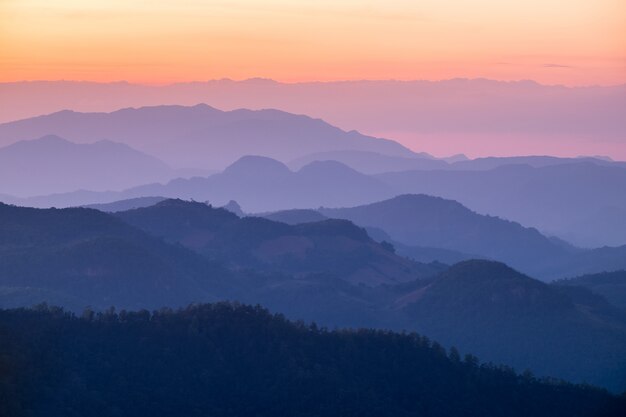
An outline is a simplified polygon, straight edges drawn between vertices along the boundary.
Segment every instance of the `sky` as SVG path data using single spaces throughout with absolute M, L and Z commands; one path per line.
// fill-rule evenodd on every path
M 289 82 L 370 79 L 422 79 L 437 80 L 459 77 L 507 80 L 531 79 L 544 84 L 585 85 L 612 85 L 626 83 L 626 1 L 622 0 L 391 0 L 379 1 L 357 0 L 216 0 L 0 0 L 0 82 L 28 80 L 84 80 L 104 82 L 121 80 L 149 84 L 228 78 L 241 79 L 260 77 Z

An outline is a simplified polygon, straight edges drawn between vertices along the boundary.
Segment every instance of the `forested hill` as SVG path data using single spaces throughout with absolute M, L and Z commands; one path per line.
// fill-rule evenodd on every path
M 0 406 L 0 416 L 88 417 L 93 416 L 272 416 L 463 416 L 621 416 L 626 408 L 626 399 L 612 396 L 603 390 L 551 381 L 538 381 L 529 374 L 519 375 L 508 369 L 479 364 L 474 356 L 462 357 L 453 349 L 449 354 L 437 344 L 417 335 L 370 330 L 349 331 L 345 330 L 331 331 L 288 321 L 261 308 L 220 303 L 190 307 L 179 311 L 100 313 L 85 312 L 80 318 L 55 308 L 40 307 L 34 310 L 0 310 Z

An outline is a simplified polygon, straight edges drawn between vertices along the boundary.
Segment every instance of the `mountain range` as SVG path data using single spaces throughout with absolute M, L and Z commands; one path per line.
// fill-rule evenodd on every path
M 609 245 L 616 246 L 626 243 L 626 224 L 622 217 L 626 204 L 626 169 L 616 164 L 605 166 L 589 162 L 579 162 L 536 167 L 526 165 L 506 165 L 484 171 L 458 171 L 452 170 L 410 171 L 380 174 L 374 177 L 392 187 L 396 194 L 405 193 L 421 193 L 453 199 L 478 212 L 515 220 L 525 225 L 535 227 L 548 234 L 555 235 L 578 245 L 589 247 Z M 595 230 L 587 225 L 591 222 L 599 227 Z
M 316 222 L 328 219 L 347 219 L 364 228 L 371 237 L 378 241 L 386 241 L 393 244 L 397 253 L 420 262 L 432 262 L 455 263 L 462 260 L 477 258 L 496 260 L 506 263 L 528 274 L 541 279 L 549 280 L 605 271 L 614 271 L 626 268 L 626 246 L 585 249 L 573 246 L 561 240 L 545 236 L 537 230 L 501 218 L 478 214 L 455 201 L 424 195 L 402 195 L 393 198 L 365 205 L 336 209 L 329 208 L 297 209 L 260 213 L 256 215 L 271 220 L 294 225 Z M 283 185 L 279 188 L 282 195 L 293 199 L 288 204 L 296 204 L 298 197 L 297 191 L 282 194 L 288 187 Z M 242 178 L 240 183 L 250 187 L 248 193 L 260 186 L 251 175 L 248 181 Z M 124 201 L 103 207 L 110 211 L 118 211 L 107 207 L 123 207 L 127 205 Z M 224 188 L 237 189 L 230 181 Z M 215 190 L 219 188 L 213 185 L 200 188 Z M 144 205 L 151 205 L 154 201 L 147 198 Z M 209 196 L 197 194 L 198 199 L 202 200 Z M 275 179 L 274 184 L 281 184 Z
M 363 175 L 341 166 L 339 172 L 347 170 L 352 176 L 336 176 L 337 180 L 330 181 L 334 173 L 323 166 L 338 166 L 332 162 L 314 164 L 295 173 L 275 161 L 264 158 L 251 157 L 243 159 L 223 173 L 204 178 L 174 181 L 165 186 L 155 185 L 119 193 L 106 193 L 107 197 L 124 196 L 132 199 L 106 205 L 91 205 L 107 212 L 151 205 L 167 197 L 131 198 L 135 195 L 162 195 L 214 202 L 216 206 L 222 206 L 235 197 L 246 208 L 263 201 L 262 210 L 291 206 L 307 207 L 320 202 L 312 197 L 319 190 L 320 195 L 328 183 L 339 185 L 335 194 L 328 192 L 324 195 L 332 201 L 340 200 L 353 207 L 337 209 L 320 207 L 313 209 L 298 209 L 274 212 L 262 212 L 257 215 L 291 225 L 333 218 L 347 219 L 364 228 L 376 241 L 387 241 L 393 244 L 398 253 L 420 262 L 434 262 L 454 263 L 465 259 L 480 258 L 505 262 L 526 273 L 541 279 L 548 280 L 626 268 L 626 246 L 581 249 L 559 239 L 548 237 L 537 230 L 497 217 L 479 214 L 454 201 L 425 195 L 404 195 L 357 207 L 380 184 Z M 319 166 L 321 181 L 307 181 L 317 176 L 306 176 L 303 172 L 310 173 Z M 379 188 L 382 199 L 391 194 L 383 187 Z M 256 165 L 256 170 L 250 170 L 250 165 Z M 261 175 L 249 175 L 258 171 Z
M 438 266 L 421 265 L 398 256 L 370 238 L 366 231 L 345 220 L 330 219 L 293 226 L 257 217 L 246 217 L 242 218 L 222 208 L 214 208 L 202 203 L 185 202 L 181 200 L 167 200 L 152 206 L 116 213 L 125 222 L 151 234 L 182 245 L 217 261 L 236 268 L 244 267 L 264 271 L 299 275 L 314 274 L 329 274 L 353 284 L 373 286 L 384 284 L 395 284 L 432 276 L 442 269 Z
M 133 416 L 138 415 L 295 416 L 625 416 L 626 359 L 626 85 L 573 87 L 482 79 L 279 82 L 267 79 L 222 80 L 162 85 L 52 81 L 0 83 L 0 416 Z M 543 65 L 544 72 L 581 71 L 555 63 Z
M 311 153 L 335 150 L 363 150 L 398 156 L 413 157 L 417 155 L 397 142 L 363 135 L 355 131 L 347 132 L 328 124 L 322 120 L 275 110 L 245 110 L 222 111 L 204 104 L 191 107 L 175 106 L 161 106 L 123 109 L 108 113 L 85 113 L 66 111 L 0 124 L 0 145 L 8 145 L 15 142 L 53 134 L 78 143 L 92 142 L 103 139 L 120 142 L 157 157 L 177 168 L 222 169 L 242 156 L 252 154 L 266 156 L 282 160 L 291 160 Z
M 269 196 L 249 192 L 243 197 L 244 188 L 239 185 L 239 194 L 216 196 L 226 201 L 233 199 L 240 201 L 245 210 L 252 212 L 320 206 L 337 207 L 368 203 L 406 193 L 422 193 L 456 200 L 475 211 L 514 220 L 583 247 L 619 246 L 626 243 L 625 202 L 626 166 L 604 157 L 562 158 L 542 156 L 437 159 L 423 152 L 413 152 L 396 142 L 344 131 L 321 120 L 275 110 L 242 110 L 223 111 L 204 105 L 191 106 L 161 106 L 123 109 L 109 113 L 83 113 L 67 111 L 7 123 L 0 125 L 0 144 L 18 146 L 2 149 L 10 154 L 3 177 L 8 184 L 0 189 L 4 201 L 23 205 L 46 206 L 84 205 L 152 195 L 205 199 L 209 192 L 197 190 L 202 180 L 163 187 L 147 187 L 122 194 L 93 194 L 94 191 L 119 190 L 141 184 L 164 183 L 173 176 L 171 171 L 162 175 L 145 165 L 146 158 L 126 148 L 122 155 L 133 154 L 138 160 L 132 175 L 115 175 L 116 170 L 125 174 L 132 166 L 132 156 L 119 157 L 116 163 L 104 150 L 102 160 L 92 157 L 95 148 L 81 148 L 78 144 L 93 144 L 102 139 L 118 142 L 159 158 L 170 166 L 188 169 L 182 177 L 198 175 L 206 178 L 208 169 L 229 167 L 232 162 L 246 155 L 261 155 L 285 162 L 295 173 L 320 162 L 329 175 L 312 170 L 315 178 L 303 182 L 305 187 L 312 180 L 315 184 L 308 196 L 290 199 L 273 193 L 279 193 L 261 180 L 265 168 L 275 176 L 279 170 L 251 160 L 248 165 L 235 162 L 241 176 L 247 168 Z M 359 198 L 345 198 L 333 183 L 355 175 L 353 171 L 373 178 L 361 178 L 354 189 Z M 74 146 L 57 140 L 15 143 L 54 133 L 77 144 Z M 339 184 L 351 192 L 353 183 L 351 177 Z M 85 182 L 71 168 L 84 167 Z M 353 169 L 340 171 L 337 164 L 332 166 L 326 161 L 334 161 Z M 29 201 L 12 198 L 32 196 L 38 197 Z M 83 186 L 89 178 L 94 178 L 93 186 Z M 77 153 L 80 158 L 68 158 L 80 149 L 85 155 Z M 48 196 L 69 191 L 75 195 Z M 30 158 L 39 164 L 21 163 Z M 103 141 L 120 152 L 121 147 Z M 101 179 L 105 170 L 111 180 Z M 47 152 L 56 157 L 42 158 Z M 92 161 L 93 170 L 84 161 Z M 36 180 L 43 185 L 33 188 Z
M 623 220 L 626 210 L 626 168 L 620 163 L 594 159 L 572 159 L 533 157 L 461 161 L 452 163 L 425 157 L 393 157 L 366 151 L 345 151 L 325 154 L 349 163 L 353 154 L 385 161 L 379 165 L 373 164 L 370 172 L 378 172 L 379 168 L 392 171 L 380 174 L 367 175 L 341 162 L 333 160 L 315 160 L 302 167 L 289 169 L 285 164 L 271 158 L 247 156 L 240 159 L 218 174 L 208 176 L 206 171 L 169 169 L 160 162 L 124 146 L 105 142 L 89 145 L 71 144 L 59 139 L 49 137 L 29 142 L 21 142 L 0 150 L 0 158 L 4 155 L 0 193 L 1 200 L 8 203 L 40 207 L 63 207 L 105 203 L 138 197 L 159 196 L 200 200 L 222 205 L 231 200 L 237 200 L 246 212 L 258 212 L 317 207 L 344 207 L 369 203 L 408 193 L 433 195 L 455 200 L 477 212 L 519 222 L 582 247 L 620 246 L 626 243 L 626 224 Z M 406 167 L 396 160 L 407 161 L 416 166 L 423 163 L 445 165 L 445 169 L 413 169 L 409 171 L 397 171 Z M 168 182 L 167 178 L 187 176 L 192 178 L 177 178 Z M 125 185 L 143 184 L 128 189 Z
M 334 161 L 314 162 L 295 172 L 282 163 L 271 158 L 255 156 L 247 156 L 240 159 L 221 172 L 207 177 L 179 178 L 163 184 L 156 183 L 135 187 L 119 192 L 104 192 L 82 191 L 21 199 L 5 197 L 5 202 L 10 203 L 42 207 L 58 207 L 79 206 L 112 202 L 119 200 L 149 196 L 159 196 L 207 201 L 218 206 L 226 204 L 231 200 L 237 201 L 246 212 L 257 212 L 277 210 L 285 208 L 305 208 L 321 206 L 353 205 L 365 203 L 375 199 L 389 198 L 393 195 L 391 188 L 375 178 L 360 173 L 344 165 Z
M 103 140 L 88 144 L 77 144 L 53 135 L 48 135 L 37 139 L 20 141 L 0 149 L 0 189 L 4 193 L 22 197 L 68 192 L 84 189 L 95 191 L 120 190 L 148 183 L 167 181 L 176 178 L 197 175 L 208 175 L 210 171 L 178 169 L 174 170 L 158 159 L 135 150 L 124 144 Z
M 626 157 L 622 139 L 626 126 L 621 109 L 626 106 L 626 85 L 573 87 L 543 85 L 527 80 L 507 82 L 484 79 L 454 79 L 438 81 L 415 80 L 411 81 L 378 80 L 286 83 L 265 79 L 252 79 L 243 81 L 219 80 L 152 86 L 124 83 L 97 83 L 62 81 L 0 83 L 0 122 L 7 122 L 68 109 L 84 112 L 109 112 L 122 108 L 160 105 L 164 103 L 186 105 L 208 103 L 227 110 L 272 108 L 322 119 L 347 131 L 356 129 L 369 135 L 398 139 L 414 148 L 444 156 L 452 149 L 472 156 L 517 154 L 521 155 L 550 153 L 564 155 L 612 154 L 625 161 Z M 38 137 L 52 132 L 44 132 L 30 137 Z
M 518 369 L 602 385 L 616 391 L 626 388 L 626 319 L 623 311 L 608 303 L 602 296 L 570 285 L 549 285 L 521 274 L 500 263 L 486 260 L 465 261 L 450 268 L 440 263 L 422 264 L 396 255 L 392 245 L 374 242 L 363 229 L 348 221 L 331 219 L 294 225 L 253 217 L 240 218 L 228 210 L 194 202 L 163 200 L 156 205 L 109 214 L 89 208 L 37 209 L 1 205 L 0 307 L 28 306 L 43 301 L 63 305 L 79 311 L 87 305 L 99 310 L 109 306 L 138 309 L 227 299 L 265 305 L 294 319 L 313 320 L 323 326 L 371 327 L 400 330 L 415 330 L 467 352 L 478 354 L 485 360 L 513 365 Z

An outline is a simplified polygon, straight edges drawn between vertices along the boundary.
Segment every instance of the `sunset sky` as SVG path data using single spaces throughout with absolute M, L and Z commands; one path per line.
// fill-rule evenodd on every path
M 225 78 L 239 79 L 263 77 L 284 81 L 375 79 L 444 79 L 456 77 L 482 77 L 505 80 L 531 79 L 548 84 L 583 85 L 606 85 L 626 83 L 626 2 L 622 0 L 536 0 L 514 1 L 492 0 L 389 0 L 383 1 L 337 0 L 233 0 L 211 1 L 188 0 L 0 0 L 0 81 L 69 79 L 99 81 L 123 80 L 153 84 Z

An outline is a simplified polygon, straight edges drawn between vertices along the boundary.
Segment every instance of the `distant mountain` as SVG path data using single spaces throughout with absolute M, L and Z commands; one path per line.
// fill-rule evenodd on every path
M 547 236 L 555 236 L 582 247 L 620 246 L 626 243 L 626 230 L 622 218 L 626 208 L 626 169 L 615 164 L 607 166 L 589 162 L 565 163 L 535 168 L 528 165 L 507 165 L 489 170 L 456 171 L 452 170 L 418 170 L 366 175 L 335 161 L 316 161 L 295 172 L 291 171 L 283 164 L 270 158 L 247 156 L 237 161 L 221 173 L 212 176 L 173 180 L 165 184 L 154 183 L 128 189 L 122 192 L 104 192 L 80 191 L 21 199 L 9 196 L 1 196 L 2 201 L 26 206 L 49 207 L 61 207 L 103 203 L 145 196 L 160 196 L 208 201 L 216 205 L 223 205 L 235 199 L 244 211 L 258 213 L 296 208 L 305 209 L 320 207 L 348 207 L 386 199 L 402 194 L 426 194 L 455 200 L 478 213 L 494 215 L 536 228 Z
M 535 168 L 539 168 L 557 165 L 588 163 L 593 163 L 602 166 L 618 166 L 626 169 L 626 162 L 617 162 L 597 157 L 583 157 L 571 158 L 548 156 L 511 156 L 509 157 L 486 157 L 456 161 L 449 164 L 449 169 L 458 170 L 489 170 L 508 165 L 527 165 Z
M 175 171 L 159 160 L 135 150 L 125 145 L 108 141 L 99 141 L 92 144 L 76 144 L 55 136 L 48 135 L 39 139 L 21 141 L 0 149 L 0 192 L 16 196 L 29 196 L 74 191 L 80 189 L 88 189 L 94 191 L 121 190 L 149 182 L 166 181 L 185 173 Z
M 216 205 L 223 205 L 235 199 L 245 212 L 260 212 L 292 208 L 305 208 L 321 206 L 337 206 L 358 204 L 366 202 L 373 198 L 384 198 L 392 195 L 388 186 L 373 178 L 360 173 L 344 165 L 334 161 L 314 162 L 295 172 L 289 170 L 284 164 L 269 158 L 254 156 L 245 156 L 220 173 L 207 178 L 177 179 L 164 185 L 156 184 L 129 189 L 117 197 L 131 197 L 141 195 L 162 195 L 174 198 L 193 199 L 197 201 L 208 201 Z
M 259 216 L 270 220 L 284 223 L 292 225 L 322 221 L 328 219 L 328 218 L 317 211 L 312 209 L 294 209 L 290 210 L 284 210 L 262 215 Z
M 555 259 L 546 263 L 546 275 L 555 278 L 572 277 L 580 275 L 609 271 L 616 271 L 626 269 L 626 245 L 616 247 L 606 247 L 584 250 L 561 259 Z
M 16 141 L 51 134 L 55 134 L 77 142 L 91 142 L 104 139 L 120 142 L 157 156 L 167 163 L 180 168 L 220 169 L 244 155 L 261 155 L 287 161 L 312 153 L 340 150 L 359 150 L 397 156 L 412 157 L 414 153 L 396 142 L 362 135 L 355 131 L 347 132 L 332 126 L 321 120 L 274 110 L 237 110 L 225 112 L 203 104 L 191 107 L 175 106 L 161 106 L 123 109 L 109 113 L 83 113 L 67 111 L 7 123 L 0 125 L 0 144 L 8 145 Z
M 571 220 L 569 228 L 562 226 L 557 233 L 568 241 L 577 242 L 581 245 L 588 247 L 601 247 L 607 245 L 622 245 L 626 243 L 626 206 L 612 206 L 608 205 L 600 205 L 596 208 L 591 208 L 583 213 L 580 213 L 578 218 Z
M 167 103 L 189 105 L 205 102 L 223 109 L 260 109 L 273 108 L 322 119 L 345 130 L 356 129 L 369 135 L 387 137 L 409 143 L 436 155 L 448 154 L 452 150 L 475 156 L 479 148 L 482 155 L 509 153 L 531 155 L 553 149 L 558 153 L 579 155 L 603 153 L 626 161 L 626 151 L 623 140 L 626 124 L 622 109 L 626 108 L 626 85 L 572 87 L 542 85 L 528 80 L 510 82 L 484 79 L 455 79 L 436 81 L 419 80 L 403 81 L 387 80 L 284 83 L 265 79 L 241 80 L 216 80 L 175 84 L 164 86 L 149 86 L 127 83 L 97 83 L 62 81 L 49 82 L 0 83 L 0 123 L 67 109 L 86 112 L 109 111 L 131 106 L 135 107 Z M 264 154 L 250 150 L 245 153 Z M 54 132 L 47 131 L 31 137 Z M 296 157 L 279 160 L 289 161 Z
M 480 255 L 464 253 L 459 251 L 434 247 L 409 245 L 403 244 L 389 238 L 384 240 L 392 244 L 399 255 L 407 257 L 416 261 L 426 263 L 435 262 L 439 262 L 450 265 L 463 261 L 473 259 L 480 259 L 485 257 Z
M 464 254 L 460 252 L 446 249 L 420 246 L 413 246 L 400 243 L 391 238 L 385 231 L 377 227 L 363 227 L 372 239 L 378 242 L 386 242 L 392 244 L 397 253 L 422 263 L 441 262 L 447 264 L 453 264 L 463 260 L 479 258 L 481 256 Z M 316 210 L 310 209 L 294 209 L 292 210 L 286 210 L 260 215 L 260 216 L 271 220 L 294 225 L 298 224 L 316 222 L 329 219 Z
M 574 299 L 551 286 L 532 279 L 517 272 L 502 264 L 488 261 L 467 261 L 456 265 L 443 273 L 430 284 L 421 286 L 398 299 L 397 304 L 414 323 L 416 330 L 448 345 L 453 345 L 497 362 L 510 364 L 517 369 L 531 367 L 539 375 L 558 375 L 574 381 L 584 380 L 619 390 L 626 382 L 626 315 L 604 301 L 588 304 L 580 297 Z
M 582 287 L 587 289 L 602 296 L 612 304 L 626 311 L 626 270 L 622 270 L 611 272 L 604 272 L 584 275 L 572 278 L 559 280 L 553 283 L 553 285 L 562 286 Z
M 230 200 L 228 203 L 221 207 L 224 209 L 231 212 L 239 217 L 243 217 L 246 215 L 245 214 L 241 208 L 241 206 L 234 200 Z
M 371 239 L 364 230 L 345 220 L 325 220 L 318 222 L 301 224 L 293 226 L 255 217 L 240 218 L 226 210 L 213 208 L 205 204 L 175 200 L 167 200 L 153 206 L 117 213 L 118 217 L 130 224 L 156 236 L 162 237 L 171 242 L 177 242 L 206 256 L 210 259 L 238 268 L 244 267 L 267 271 L 294 274 L 324 273 L 352 283 L 373 286 L 385 283 L 390 284 L 409 281 L 434 275 L 442 268 L 415 263 L 396 255 Z
M 319 209 L 326 217 L 347 219 L 361 226 L 377 227 L 387 232 L 392 239 L 408 246 L 424 246 L 471 254 L 490 259 L 500 260 L 529 273 L 541 274 L 544 270 L 544 259 L 560 258 L 577 250 L 573 247 L 565 248 L 555 244 L 536 230 L 523 227 L 519 224 L 494 217 L 481 215 L 470 210 L 457 202 L 427 195 L 402 195 L 392 199 L 357 207 L 338 209 Z
M 461 161 L 465 161 L 469 159 L 465 154 L 456 154 L 448 157 L 444 157 L 440 158 L 442 160 L 450 164 Z
M 155 308 L 165 305 L 175 306 L 195 301 L 215 300 L 217 295 L 225 295 L 221 289 L 228 287 L 228 272 L 208 262 L 196 254 L 181 247 L 167 244 L 105 213 L 83 208 L 56 210 L 31 209 L 0 204 L 0 295 L 0 300 L 14 307 L 16 295 L 27 305 L 40 301 L 57 302 L 79 309 L 89 305 L 100 308 L 112 305 L 129 308 Z
M 83 207 L 94 209 L 105 212 L 112 213 L 134 209 L 139 208 L 151 206 L 160 202 L 167 199 L 164 197 L 138 197 L 135 198 L 107 203 L 86 205 Z
M 5 202 L 24 206 L 45 207 L 60 207 L 92 205 L 150 196 L 159 196 L 207 201 L 216 206 L 222 206 L 234 199 L 245 212 L 266 212 L 291 208 L 306 208 L 324 206 L 346 206 L 365 203 L 375 199 L 389 198 L 393 195 L 389 187 L 376 179 L 358 172 L 344 165 L 334 161 L 314 162 L 295 172 L 289 170 L 286 165 L 270 158 L 255 156 L 244 156 L 222 172 L 208 177 L 179 178 L 164 184 L 154 183 L 128 189 L 121 192 L 103 192 L 81 191 L 20 199 L 13 197 L 5 197 Z
M 340 162 L 360 172 L 371 175 L 389 172 L 443 170 L 478 171 L 484 171 L 511 165 L 526 165 L 536 168 L 558 165 L 570 164 L 591 163 L 603 166 L 612 166 L 626 168 L 626 162 L 617 162 L 601 158 L 587 157 L 570 158 L 547 156 L 486 157 L 473 159 L 469 159 L 463 155 L 456 155 L 452 157 L 437 159 L 425 153 L 420 153 L 410 157 L 383 155 L 373 152 L 344 150 L 340 151 L 323 152 L 307 155 L 296 159 L 288 163 L 291 168 L 296 169 L 314 161 L 322 161 L 331 160 Z
M 299 169 L 306 165 L 316 161 L 336 161 L 346 165 L 362 173 L 369 174 L 376 174 L 388 172 L 415 170 L 447 169 L 451 166 L 443 160 L 434 159 L 432 156 L 425 154 L 417 154 L 413 157 L 384 155 L 374 152 L 347 150 L 342 151 L 322 152 L 308 155 L 296 159 L 287 164 L 293 169 Z
M 526 165 L 508 165 L 485 171 L 465 171 L 443 170 L 394 172 L 374 176 L 394 189 L 396 194 L 409 193 L 417 194 L 421 193 L 455 200 L 475 211 L 515 220 L 527 226 L 535 227 L 545 233 L 571 240 L 574 244 L 585 247 L 609 245 L 618 246 L 626 244 L 626 233 L 619 215 L 626 209 L 626 169 L 618 165 L 603 166 L 596 163 L 582 162 L 546 166 L 537 168 Z M 594 221 L 595 228 L 587 226 L 591 218 L 601 219 L 604 212 L 616 213 L 610 217 L 611 221 Z

